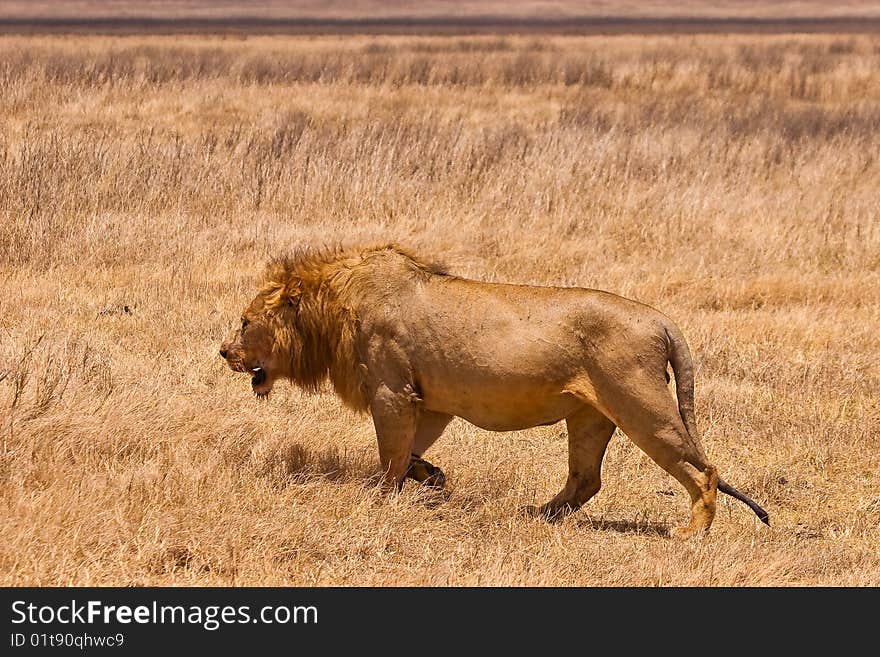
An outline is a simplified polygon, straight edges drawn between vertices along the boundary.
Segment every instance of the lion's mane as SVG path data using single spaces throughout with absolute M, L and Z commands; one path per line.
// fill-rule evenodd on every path
M 289 364 L 289 371 L 296 384 L 316 392 L 328 378 L 344 402 L 355 410 L 364 411 L 368 408 L 361 361 L 358 356 L 359 332 L 367 313 L 380 311 L 385 300 L 399 293 L 402 288 L 434 275 L 448 276 L 445 266 L 424 261 L 396 245 L 385 244 L 355 249 L 340 247 L 302 248 L 274 260 L 267 266 L 261 289 L 265 309 L 278 318 L 274 323 L 276 347 Z

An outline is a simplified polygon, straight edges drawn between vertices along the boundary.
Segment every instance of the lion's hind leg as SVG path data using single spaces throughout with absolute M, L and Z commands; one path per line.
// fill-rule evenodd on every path
M 682 421 L 677 406 L 662 381 L 636 380 L 634 376 L 626 383 L 626 387 L 608 390 L 603 396 L 609 412 L 624 433 L 655 462 L 684 486 L 691 499 L 691 519 L 687 526 L 674 529 L 672 535 L 678 538 L 685 538 L 702 531 L 708 530 L 715 516 L 718 476 L 715 467 L 709 463 L 702 449 L 688 433 Z
M 608 444 L 615 430 L 615 424 L 592 406 L 584 406 L 575 413 L 566 418 L 568 437 L 568 477 L 562 490 L 549 502 L 538 508 L 530 507 L 528 513 L 545 517 L 552 520 L 560 518 L 577 510 L 597 493 L 601 486 L 601 465 Z
M 699 532 L 708 530 L 715 516 L 718 485 L 718 477 L 717 470 L 712 464 L 707 464 L 701 474 L 705 483 L 696 494 L 691 493 L 692 502 L 691 519 L 688 526 L 673 529 L 671 535 L 676 538 L 685 539 Z

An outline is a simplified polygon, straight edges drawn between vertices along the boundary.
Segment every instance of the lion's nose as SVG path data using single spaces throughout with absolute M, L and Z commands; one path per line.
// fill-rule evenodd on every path
M 225 344 L 223 345 L 222 345 L 219 351 L 220 355 L 225 359 L 227 358 L 228 353 L 228 349 Z

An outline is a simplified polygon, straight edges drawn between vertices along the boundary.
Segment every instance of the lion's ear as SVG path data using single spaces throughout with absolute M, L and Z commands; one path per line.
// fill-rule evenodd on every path
M 270 309 L 279 309 L 285 306 L 298 306 L 300 295 L 300 291 L 282 282 L 276 281 L 268 281 L 262 288 L 261 293 L 265 306 Z

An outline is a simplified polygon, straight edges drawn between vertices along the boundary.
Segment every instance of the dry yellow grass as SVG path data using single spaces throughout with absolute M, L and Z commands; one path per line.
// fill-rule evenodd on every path
M 880 585 L 880 202 L 880 39 L 868 36 L 685 37 L 277 38 L 0 38 L 0 584 L 598 585 Z M 456 420 L 428 457 L 446 471 L 455 492 L 438 505 L 410 484 L 399 497 L 380 502 L 369 481 L 378 466 L 371 422 L 343 409 L 332 394 L 309 397 L 281 384 L 266 404 L 253 399 L 247 381 L 225 369 L 217 345 L 244 305 L 265 259 L 298 243 L 393 240 L 447 261 L 456 273 L 485 280 L 598 287 L 656 305 L 683 327 L 697 362 L 697 416 L 708 452 L 728 480 L 766 506 L 775 525 L 768 530 L 742 505 L 725 497 L 710 535 L 684 544 L 663 537 L 665 527 L 686 519 L 688 504 L 680 487 L 621 435 L 613 440 L 604 464 L 604 488 L 585 509 L 556 526 L 521 516 L 517 509 L 555 494 L 566 475 L 564 425 L 511 433 L 488 433 Z

